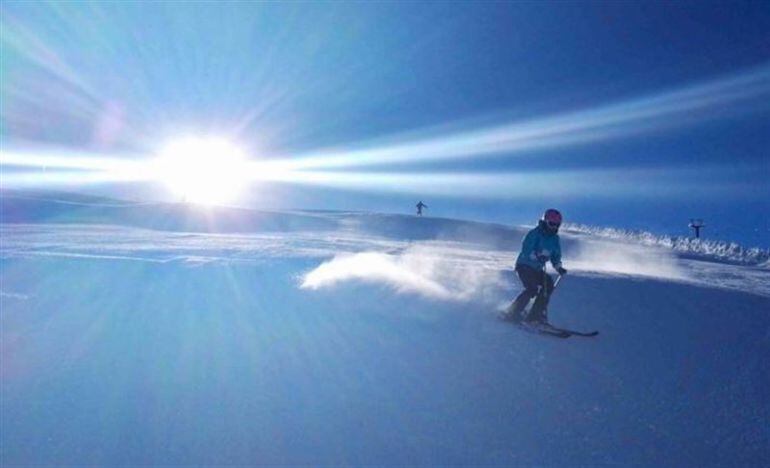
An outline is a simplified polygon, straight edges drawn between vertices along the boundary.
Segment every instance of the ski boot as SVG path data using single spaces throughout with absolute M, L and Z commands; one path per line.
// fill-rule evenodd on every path
M 514 304 L 510 305 L 505 311 L 500 314 L 500 318 L 505 321 L 511 322 L 516 324 L 521 323 L 524 319 L 524 311 L 520 312 L 516 312 L 514 309 Z
M 523 323 L 529 326 L 534 327 L 541 327 L 549 325 L 546 313 L 543 311 L 530 311 L 523 319 Z

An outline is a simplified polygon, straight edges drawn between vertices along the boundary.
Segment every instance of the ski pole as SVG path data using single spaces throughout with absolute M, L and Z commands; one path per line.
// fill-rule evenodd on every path
M 554 282 L 554 284 L 551 292 L 556 289 L 556 287 L 562 278 L 562 276 L 563 275 L 559 274 Z
M 556 280 L 554 281 L 552 289 L 549 291 L 547 288 L 547 273 L 545 267 L 543 270 L 542 286 L 545 298 L 548 298 L 556 288 L 560 281 L 563 275 L 558 275 Z
M 542 284 L 544 299 L 549 300 L 551 295 L 556 288 L 562 277 L 561 273 L 558 275 L 556 280 L 554 281 L 552 289 L 549 291 L 547 288 L 547 283 L 548 281 L 546 268 L 543 268 L 543 279 Z

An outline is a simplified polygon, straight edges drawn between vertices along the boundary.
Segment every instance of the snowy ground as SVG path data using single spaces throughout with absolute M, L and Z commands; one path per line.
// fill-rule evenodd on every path
M 90 200 L 50 200 L 5 196 L 2 201 L 0 280 L 2 376 L 0 464 L 454 464 L 587 464 L 758 465 L 770 463 L 770 269 L 765 265 L 739 265 L 706 255 L 696 256 L 629 238 L 598 236 L 582 231 L 562 235 L 569 274 L 552 300 L 552 322 L 579 329 L 600 329 L 598 338 L 560 340 L 527 334 L 495 319 L 495 310 L 519 291 L 511 269 L 525 228 L 396 215 L 328 212 L 257 213 L 246 210 L 214 210 L 203 214 L 171 205 L 130 205 Z

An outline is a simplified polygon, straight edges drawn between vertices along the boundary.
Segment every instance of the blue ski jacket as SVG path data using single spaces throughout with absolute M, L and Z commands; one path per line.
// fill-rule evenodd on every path
M 561 261 L 561 250 L 559 236 L 555 233 L 549 232 L 545 226 L 543 221 L 540 221 L 538 226 L 529 231 L 523 240 L 522 247 L 516 262 L 516 266 L 525 265 L 540 270 L 545 269 L 547 261 L 550 260 L 554 268 L 558 268 L 562 266 Z

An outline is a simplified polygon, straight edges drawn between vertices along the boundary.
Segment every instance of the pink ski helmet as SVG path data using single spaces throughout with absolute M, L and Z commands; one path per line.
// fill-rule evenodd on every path
M 548 228 L 554 230 L 558 230 L 562 222 L 562 214 L 557 210 L 552 208 L 546 210 L 543 215 L 542 219 Z

